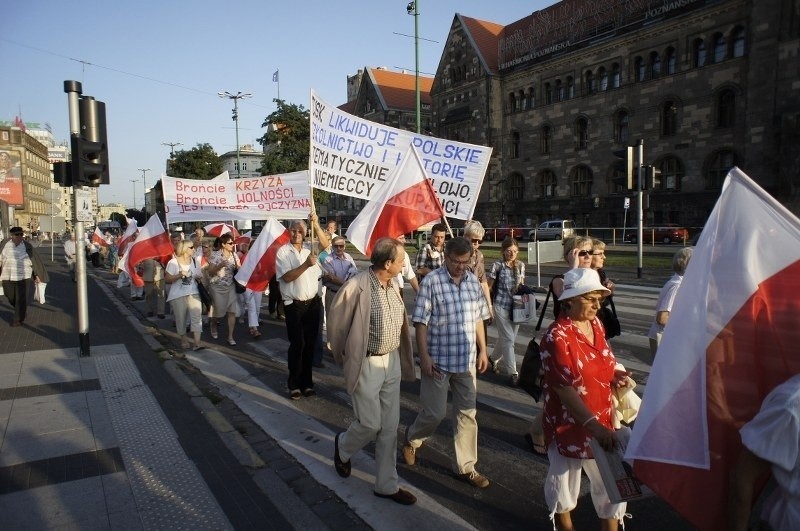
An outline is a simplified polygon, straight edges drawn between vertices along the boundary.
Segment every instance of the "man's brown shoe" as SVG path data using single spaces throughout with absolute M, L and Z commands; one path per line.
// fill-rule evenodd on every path
M 335 441 L 334 464 L 337 474 L 344 478 L 349 477 L 351 473 L 351 461 L 343 462 L 339 455 L 339 445 L 338 441 L 341 434 L 340 433 L 335 436 Z
M 406 490 L 399 488 L 398 491 L 393 494 L 385 494 L 374 492 L 375 496 L 382 498 L 390 499 L 395 502 L 402 505 L 412 505 L 418 500 L 413 494 Z
M 465 481 L 478 488 L 486 488 L 490 485 L 490 481 L 484 476 L 475 470 L 465 474 L 458 474 L 459 479 Z
M 416 449 L 407 443 L 403 446 L 402 450 L 402 454 L 405 461 L 407 465 L 411 466 L 415 465 L 415 455 Z

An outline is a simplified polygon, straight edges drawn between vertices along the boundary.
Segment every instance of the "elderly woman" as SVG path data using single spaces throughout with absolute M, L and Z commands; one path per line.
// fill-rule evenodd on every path
M 202 309 L 197 284 L 203 278 L 203 272 L 199 261 L 194 258 L 194 244 L 188 240 L 180 240 L 178 244 L 173 258 L 168 262 L 165 272 L 165 282 L 170 285 L 167 298 L 174 313 L 177 331 L 181 341 L 181 347 L 185 350 L 191 347 L 186 337 L 186 326 L 187 316 L 190 323 L 190 329 L 193 335 L 193 349 L 198 351 L 201 347 L 200 340 L 202 329 L 201 313 Z
M 210 279 L 210 290 L 213 301 L 213 313 L 211 317 L 210 331 L 212 338 L 216 339 L 218 335 L 218 318 L 225 316 L 227 321 L 228 344 L 232 346 L 236 345 L 233 335 L 238 309 L 238 298 L 233 284 L 235 272 L 241 265 L 235 252 L 234 239 L 232 233 L 226 233 L 218 238 L 219 248 L 211 253 L 206 271 Z
M 682 282 L 685 271 L 692 256 L 693 248 L 689 247 L 684 247 L 675 253 L 673 257 L 672 266 L 674 271 L 673 275 L 662 288 L 656 306 L 656 311 L 654 320 L 648 333 L 651 354 L 654 359 L 659 345 L 661 341 L 662 334 L 667 323 L 675 297 Z
M 611 292 L 602 285 L 596 272 L 589 268 L 575 268 L 565 273 L 560 315 L 547 331 L 540 346 L 544 372 L 543 389 L 544 409 L 543 424 L 550 465 L 545 482 L 545 497 L 556 529 L 572 529 L 571 510 L 575 508 L 580 494 L 581 470 L 585 472 L 591 484 L 590 490 L 596 511 L 602 521 L 602 529 L 616 530 L 625 513 L 626 505 L 611 503 L 604 486 L 588 442 L 593 438 L 606 450 L 612 449 L 617 443 L 614 427 L 613 388 L 630 385 L 625 372 L 615 370 L 616 360 L 605 340 L 602 325 L 596 316 L 604 298 Z
M 507 236 L 501 244 L 502 260 L 493 263 L 489 278 L 489 287 L 493 296 L 493 300 L 496 310 L 494 322 L 497 328 L 498 339 L 491 357 L 492 368 L 496 373 L 508 376 L 510 385 L 515 387 L 518 383 L 519 377 L 516 366 L 515 341 L 519 328 L 519 324 L 514 324 L 512 317 L 513 297 L 517 292 L 520 286 L 524 284 L 525 264 L 517 258 L 519 251 L 519 246 L 516 239 Z
M 493 305 L 488 281 L 485 270 L 485 261 L 483 253 L 479 249 L 480 245 L 485 235 L 485 229 L 479 221 L 475 220 L 468 220 L 464 226 L 464 237 L 470 241 L 472 245 L 473 251 L 468 269 L 477 276 L 488 305 L 489 306 L 490 318 L 484 322 L 484 328 L 486 333 L 487 321 L 490 325 L 494 317 Z

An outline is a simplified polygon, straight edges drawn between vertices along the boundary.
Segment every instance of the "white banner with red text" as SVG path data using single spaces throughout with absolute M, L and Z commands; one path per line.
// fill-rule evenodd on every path
M 207 180 L 185 179 L 162 176 L 165 207 L 168 224 L 189 221 L 218 221 L 266 219 L 270 217 L 283 218 L 305 218 L 311 209 L 310 189 L 308 183 L 308 172 L 305 170 L 291 173 L 249 178 L 222 180 Z
M 311 90 L 309 184 L 313 187 L 342 195 L 372 200 L 392 175 L 412 144 L 418 151 L 425 171 L 441 203 L 446 216 L 458 219 L 468 219 L 472 217 L 492 152 L 490 147 L 469 144 L 418 134 L 362 119 L 347 113 L 325 102 Z

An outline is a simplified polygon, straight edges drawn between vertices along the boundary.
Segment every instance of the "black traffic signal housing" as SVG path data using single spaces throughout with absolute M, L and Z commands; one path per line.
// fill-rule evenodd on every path
M 54 162 L 53 167 L 54 180 L 60 187 L 72 187 L 72 164 L 69 162 Z
M 613 151 L 613 154 L 616 159 L 613 164 L 613 169 L 616 171 L 613 180 L 615 184 L 623 187 L 627 190 L 636 190 L 636 177 L 634 173 L 634 147 L 628 146 L 627 148 Z
M 105 104 L 89 96 L 82 96 L 79 102 L 80 134 L 71 136 L 71 146 L 73 158 L 72 165 L 72 182 L 77 186 L 85 186 L 96 187 L 102 184 L 109 184 L 110 180 L 106 128 Z
M 644 166 L 644 176 L 643 189 L 647 190 L 648 189 L 652 190 L 655 186 L 656 179 L 659 179 L 661 175 L 661 170 L 652 165 Z

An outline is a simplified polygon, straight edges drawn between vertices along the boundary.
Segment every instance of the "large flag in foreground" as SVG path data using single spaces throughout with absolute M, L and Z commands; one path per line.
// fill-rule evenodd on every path
M 118 241 L 117 252 L 118 256 L 123 256 L 128 245 L 132 240 L 133 236 L 138 232 L 138 224 L 136 219 L 132 219 L 126 218 L 127 224 L 126 229 L 122 236 Z
M 414 230 L 425 224 L 444 217 L 442 206 L 426 175 L 421 161 L 415 148 L 410 146 L 396 172 L 374 199 L 369 202 L 352 222 L 347 231 L 347 237 L 359 251 L 369 256 L 376 241 L 382 237 L 395 237 Z
M 255 242 L 251 244 L 250 248 L 235 278 L 238 283 L 254 291 L 264 291 L 271 277 L 275 274 L 276 266 L 276 254 L 278 249 L 290 241 L 289 231 L 274 218 L 269 218 Z
M 135 266 L 142 261 L 151 258 L 159 260 L 173 256 L 174 250 L 169 235 L 165 230 L 163 225 L 157 215 L 153 215 L 141 229 L 136 239 L 128 247 L 127 252 L 123 255 L 119 267 L 128 273 L 133 284 L 138 287 L 144 286 L 144 280 L 136 273 Z
M 729 474 L 742 448 L 738 429 L 756 414 L 769 391 L 800 371 L 800 221 L 736 167 L 728 174 L 720 197 L 704 229 L 675 300 L 650 376 L 626 455 L 635 461 L 634 470 L 638 477 L 700 530 L 727 529 L 726 510 Z

